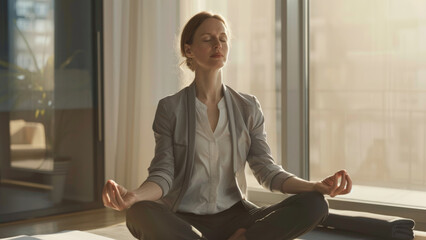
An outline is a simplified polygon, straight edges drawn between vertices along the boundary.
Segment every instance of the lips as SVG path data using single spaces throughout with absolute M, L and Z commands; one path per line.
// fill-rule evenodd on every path
M 211 57 L 216 58 L 224 57 L 223 56 L 223 55 L 219 53 L 214 53 L 216 54 L 211 55 Z

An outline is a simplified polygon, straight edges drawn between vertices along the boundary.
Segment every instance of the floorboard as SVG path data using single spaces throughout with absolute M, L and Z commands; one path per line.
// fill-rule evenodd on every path
M 120 223 L 125 221 L 125 212 L 120 212 L 110 209 L 102 208 L 93 210 L 81 212 L 39 218 L 0 224 L 0 238 L 10 237 L 20 235 L 27 235 L 46 234 L 58 232 L 66 230 L 78 230 L 83 231 L 105 227 Z

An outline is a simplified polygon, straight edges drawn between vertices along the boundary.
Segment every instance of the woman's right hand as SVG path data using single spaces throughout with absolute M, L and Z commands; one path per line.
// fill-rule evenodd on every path
M 131 191 L 128 191 L 127 189 L 120 185 L 116 183 L 112 180 L 108 180 L 105 185 L 103 189 L 102 196 L 103 202 L 105 207 L 107 207 L 120 211 L 124 210 L 130 207 L 136 202 L 136 198 L 135 194 Z

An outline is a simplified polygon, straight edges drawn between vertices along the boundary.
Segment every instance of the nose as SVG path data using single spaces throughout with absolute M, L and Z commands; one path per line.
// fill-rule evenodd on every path
M 219 39 L 215 39 L 214 46 L 215 49 L 221 49 L 222 48 L 222 44 L 220 40 Z

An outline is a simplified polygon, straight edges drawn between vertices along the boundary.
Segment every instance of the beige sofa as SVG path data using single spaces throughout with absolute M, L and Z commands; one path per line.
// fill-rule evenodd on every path
M 11 143 L 10 147 L 11 153 L 11 159 L 12 167 L 14 162 L 22 160 L 29 160 L 27 159 L 38 160 L 45 159 L 46 155 L 46 147 L 45 132 L 44 125 L 40 123 L 32 122 L 28 122 L 21 120 L 10 120 L 10 135 Z

